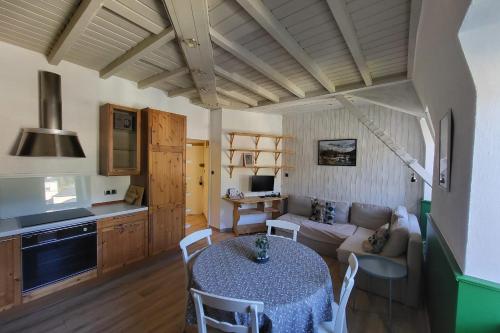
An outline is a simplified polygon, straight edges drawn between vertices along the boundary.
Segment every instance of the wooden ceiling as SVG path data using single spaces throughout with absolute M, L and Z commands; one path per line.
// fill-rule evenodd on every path
M 406 78 L 411 57 L 407 51 L 412 49 L 412 5 L 409 0 L 83 0 L 0 0 L 0 40 L 45 54 L 50 63 L 56 64 L 63 60 L 99 71 L 102 79 L 114 75 L 136 82 L 141 89 L 152 86 L 163 90 L 170 96 L 186 96 L 192 103 L 207 107 L 250 108 L 314 97 Z

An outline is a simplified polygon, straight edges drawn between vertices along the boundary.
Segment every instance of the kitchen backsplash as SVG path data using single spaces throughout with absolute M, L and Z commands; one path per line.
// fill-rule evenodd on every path
M 0 218 L 2 219 L 41 213 L 51 211 L 80 207 L 91 207 L 91 177 L 79 175 L 65 175 L 63 176 L 18 177 L 14 178 L 0 178 Z

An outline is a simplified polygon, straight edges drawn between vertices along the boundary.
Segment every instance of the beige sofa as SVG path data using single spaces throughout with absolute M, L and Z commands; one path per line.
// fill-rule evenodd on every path
M 392 208 L 368 204 L 354 203 L 350 206 L 347 202 L 336 202 L 335 215 L 336 224 L 330 225 L 309 220 L 311 213 L 311 199 L 306 197 L 289 196 L 286 213 L 278 219 L 291 222 L 301 226 L 298 236 L 298 241 L 324 255 L 334 257 L 339 260 L 343 273 L 347 267 L 347 258 L 351 252 L 360 255 L 377 255 L 364 252 L 361 243 L 374 233 L 376 229 L 390 221 L 392 217 Z M 407 266 L 408 274 L 407 278 L 399 280 L 393 282 L 393 299 L 410 306 L 418 306 L 420 302 L 421 286 L 422 248 L 421 234 L 417 218 L 412 214 L 408 214 L 409 226 L 409 239 L 406 253 L 398 257 L 385 257 L 403 265 Z M 387 297 L 389 292 L 387 281 L 371 277 L 361 271 L 356 278 L 356 287 L 382 296 Z

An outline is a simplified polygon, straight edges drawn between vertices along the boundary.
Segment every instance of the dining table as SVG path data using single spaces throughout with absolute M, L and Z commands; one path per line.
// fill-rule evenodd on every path
M 192 267 L 192 277 L 189 287 L 220 296 L 264 302 L 264 310 L 259 315 L 259 327 L 261 332 L 317 332 L 320 322 L 332 320 L 333 287 L 329 269 L 323 258 L 311 249 L 290 239 L 276 236 L 269 236 L 269 260 L 264 263 L 255 262 L 256 250 L 256 234 L 229 239 L 208 247 L 199 254 Z M 220 320 L 242 325 L 247 325 L 249 321 L 248 314 L 225 312 L 206 308 L 206 314 Z M 196 314 L 191 295 L 188 299 L 186 319 L 189 324 L 196 324 Z

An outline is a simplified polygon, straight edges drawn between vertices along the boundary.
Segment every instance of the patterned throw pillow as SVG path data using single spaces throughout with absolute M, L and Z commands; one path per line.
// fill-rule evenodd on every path
M 377 254 L 381 252 L 382 252 L 383 248 L 388 240 L 390 236 L 389 229 L 389 224 L 384 224 L 386 225 L 381 226 L 373 235 L 368 238 L 368 242 L 371 246 L 371 248 L 368 252 L 374 253 Z M 365 243 L 363 246 L 364 250 L 365 248 Z
M 325 206 L 323 201 L 314 198 L 312 199 L 311 200 L 311 204 L 312 214 L 310 218 L 310 220 L 317 222 L 323 222 L 324 220 Z
M 324 218 L 323 222 L 326 224 L 334 225 L 333 224 L 335 223 L 335 202 L 331 201 L 325 201 L 324 208 L 325 206 L 324 214 Z

